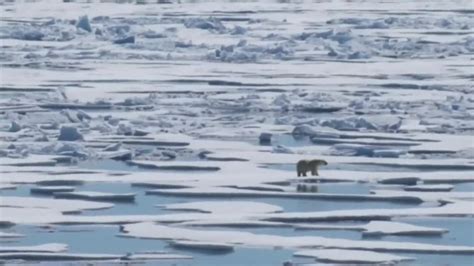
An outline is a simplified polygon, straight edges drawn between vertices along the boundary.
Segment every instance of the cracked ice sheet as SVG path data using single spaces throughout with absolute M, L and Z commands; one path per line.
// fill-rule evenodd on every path
M 415 195 L 419 197 L 425 201 L 440 201 L 461 200 L 472 201 L 474 198 L 474 192 L 417 192 L 405 191 L 383 190 L 372 190 L 371 193 L 377 195 L 389 195 L 396 196 L 394 195 L 403 196 L 415 196 Z M 474 205 L 474 200 L 473 203 Z
M 40 155 L 31 155 L 27 157 L 19 159 L 20 158 L 8 158 L 2 157 L 0 163 L 0 170 L 2 170 L 7 166 L 16 166 L 20 167 L 27 166 L 53 166 L 58 162 L 54 159 L 57 159 L 64 158 L 64 156 L 60 156 Z
M 291 226 L 291 224 L 277 223 L 280 221 L 288 223 L 306 221 L 334 221 L 357 220 L 384 219 L 391 219 L 392 217 L 431 216 L 472 215 L 472 202 L 457 202 L 439 207 L 431 208 L 397 209 L 395 210 L 377 209 L 362 210 L 355 214 L 351 210 L 343 211 L 309 212 L 303 213 L 257 213 L 250 211 L 243 213 L 234 212 L 231 214 L 222 212 L 208 213 L 183 213 L 159 215 L 102 215 L 86 216 L 82 215 L 78 216 L 65 215 L 53 210 L 39 209 L 9 208 L 2 209 L 3 219 L 14 223 L 35 224 L 43 223 L 70 224 L 121 224 L 142 222 L 147 221 L 151 222 L 174 223 L 180 223 L 199 226 L 213 225 L 236 226 L 271 226 L 284 227 Z M 200 202 L 195 203 L 183 204 L 188 206 L 201 207 L 207 203 Z M 252 205 L 240 202 L 233 205 L 259 206 L 262 204 L 256 203 L 251 203 Z M 278 207 L 264 205 L 267 212 L 269 207 L 275 211 Z M 398 230 L 409 230 L 405 227 Z M 392 227 L 398 228 L 396 223 Z
M 464 168 L 474 169 L 474 165 L 471 160 L 462 158 L 456 159 L 433 159 L 427 160 L 408 158 L 376 158 L 347 156 L 336 156 L 318 155 L 318 159 L 326 160 L 329 164 L 334 163 L 368 164 L 379 165 L 383 165 L 396 167 L 428 168 L 430 167 L 434 169 L 441 166 L 456 168 L 460 168 L 462 170 L 467 170 Z M 267 153 L 263 157 L 261 152 L 253 151 L 236 151 L 232 153 L 232 157 L 244 159 L 248 160 L 257 164 L 295 164 L 298 160 L 308 159 L 309 156 L 315 157 L 314 155 L 300 154 Z M 207 156 L 207 158 L 212 159 L 226 158 L 228 154 L 220 153 L 215 153 Z
M 301 257 L 308 257 L 315 258 L 319 261 L 323 262 L 336 263 L 343 263 L 366 264 L 384 264 L 397 263 L 403 261 L 408 261 L 413 260 L 412 258 L 393 255 L 389 254 L 381 253 L 370 251 L 353 250 L 341 249 L 320 249 L 316 250 L 303 250 L 295 252 L 292 256 Z
M 196 196 L 219 197 L 227 197 L 231 196 L 242 197 L 274 197 L 297 198 L 324 199 L 337 200 L 348 200 L 363 201 L 367 200 L 380 201 L 386 201 L 416 203 L 421 203 L 424 199 L 416 195 L 372 195 L 350 194 L 322 193 L 309 193 L 291 192 L 269 191 L 262 191 L 258 185 L 255 189 L 240 189 L 220 187 L 211 187 L 201 186 L 201 187 L 174 189 L 156 189 L 147 191 L 147 194 L 182 196 Z
M 320 221 L 318 222 L 331 221 L 389 219 L 396 217 L 448 216 L 472 215 L 472 204 L 457 203 L 457 205 L 446 205 L 441 207 L 388 210 L 384 209 L 368 209 L 355 214 L 349 210 L 343 211 L 310 212 L 302 213 L 259 214 L 250 212 L 244 213 L 184 213 L 157 215 L 115 215 L 73 216 L 40 209 L 19 209 L 7 208 L 4 213 L 5 218 L 17 223 L 32 224 L 48 223 L 53 224 L 124 224 L 144 222 L 177 223 L 190 226 L 221 226 L 238 227 L 242 226 L 265 227 L 290 227 L 312 229 L 333 229 L 366 231 L 370 233 L 391 234 L 443 234 L 443 229 L 415 226 L 403 223 L 389 222 L 373 222 L 362 226 L 308 225 L 293 225 L 297 222 Z
M 412 217 L 435 216 L 435 217 L 470 216 L 474 214 L 474 202 L 470 201 L 452 201 L 454 202 L 437 207 L 416 208 L 402 209 L 372 209 L 360 210 L 355 213 L 351 210 L 314 212 L 300 212 L 260 215 L 257 219 L 269 221 L 286 222 L 329 221 L 334 221 L 353 220 L 357 219 L 361 220 L 365 219 L 366 220 L 383 219 L 387 220 L 397 217 Z
M 189 225 L 203 225 L 210 224 L 236 226 L 242 225 L 263 226 L 290 226 L 287 225 L 269 222 L 267 221 L 283 221 L 287 222 L 316 220 L 314 221 L 331 221 L 380 219 L 389 219 L 393 217 L 428 216 L 472 215 L 472 204 L 469 202 L 458 202 L 434 208 L 418 208 L 406 210 L 383 210 L 372 209 L 361 211 L 355 214 L 350 211 L 337 211 L 298 213 L 265 214 L 261 214 L 253 212 L 237 213 L 232 214 L 219 212 L 213 213 L 184 213 L 160 215 L 118 215 L 112 216 L 108 215 L 104 216 L 99 215 L 93 216 L 76 216 L 64 215 L 59 212 L 52 210 L 40 209 L 6 208 L 1 211 L 4 215 L 4 220 L 16 223 L 34 224 L 43 223 L 74 224 L 116 224 L 133 223 L 147 221 L 170 223 L 185 223 L 190 222 Z M 200 202 L 194 203 L 184 204 L 184 206 L 193 206 L 202 208 L 206 203 Z M 276 211 L 278 207 L 264 205 L 265 209 Z M 240 202 L 233 205 L 242 205 L 250 206 L 249 204 Z M 260 203 L 250 203 L 258 207 Z M 211 208 L 215 207 L 221 203 L 217 203 Z
M 205 164 L 221 167 L 221 170 L 213 172 L 202 172 L 190 175 L 189 172 L 183 171 L 166 172 L 168 171 L 123 173 L 117 176 L 117 172 L 109 171 L 75 174 L 68 174 L 81 169 L 70 167 L 22 167 L 26 172 L 18 172 L 18 168 L 7 166 L 2 167 L 2 181 L 12 183 L 32 183 L 49 180 L 80 180 L 88 182 L 117 182 L 140 183 L 155 185 L 177 185 L 190 186 L 192 190 L 199 187 L 204 187 L 208 189 L 212 187 L 225 186 L 235 187 L 235 180 L 239 180 L 239 187 L 269 187 L 264 183 L 279 182 L 287 182 L 295 179 L 295 173 L 287 171 L 261 168 L 250 162 L 217 162 L 209 162 Z M 339 180 L 344 175 L 344 179 L 356 181 L 375 181 L 390 178 L 395 178 L 411 176 L 416 177 L 423 181 L 446 183 L 451 183 L 457 181 L 473 181 L 474 171 L 448 171 L 426 172 L 378 172 L 331 170 L 322 169 L 320 178 Z M 266 162 L 290 163 L 307 157 L 290 155 L 290 156 L 279 154 L 275 155 L 269 154 L 265 158 L 272 157 Z M 342 162 L 349 162 L 350 157 L 333 157 Z M 160 162 L 157 164 L 174 165 L 174 162 Z M 269 186 L 276 189 L 283 187 L 277 186 Z M 220 188 L 234 192 L 230 188 Z M 194 165 L 193 161 L 187 165 Z M 53 173 L 64 173 L 59 175 Z M 263 161 L 257 157 L 258 161 Z M 224 176 L 229 178 L 222 178 Z
M 6 247 L 0 246 L 0 253 L 17 252 L 40 252 L 55 253 L 62 252 L 66 251 L 68 247 L 66 244 L 54 243 L 47 243 L 49 244 L 45 244 L 33 246 L 14 246 Z
M 320 224 L 293 224 L 294 228 L 298 230 L 349 230 L 362 231 L 363 234 L 368 235 L 408 235 L 412 236 L 421 235 L 440 235 L 449 231 L 446 229 L 429 227 L 413 225 L 405 223 L 386 221 L 372 221 L 368 223 L 363 225 L 354 225 Z
M 424 244 L 400 242 L 372 241 L 359 241 L 340 239 L 333 239 L 321 237 L 291 237 L 271 235 L 255 234 L 246 232 L 232 231 L 214 231 L 210 230 L 202 231 L 183 228 L 158 225 L 151 223 L 137 223 L 123 226 L 123 235 L 130 237 L 154 239 L 185 240 L 193 241 L 214 242 L 226 244 L 240 245 L 247 247 L 279 247 L 287 249 L 306 248 L 317 246 L 327 248 L 356 249 L 374 251 L 400 251 L 440 253 L 461 253 L 470 254 L 474 253 L 474 247 L 458 246 L 448 246 Z
M 43 209 L 52 210 L 60 212 L 78 212 L 82 210 L 93 210 L 110 208 L 114 206 L 113 204 L 105 203 L 100 203 L 78 200 L 71 200 L 53 199 L 33 197 L 23 197 L 5 196 L 0 197 L 0 206 L 6 208 L 14 208 L 37 209 Z
M 202 202 L 194 202 L 184 203 L 168 204 L 163 207 L 168 210 L 193 211 L 199 211 L 197 212 L 224 214 L 229 213 L 229 209 L 234 213 L 240 213 L 244 214 L 253 213 L 270 213 L 281 212 L 284 210 L 278 206 L 265 203 L 246 201 L 221 201 L 217 202 L 213 201 L 207 201 Z
M 182 226 L 205 227 L 232 227 L 237 228 L 249 226 L 254 227 L 290 227 L 296 230 L 342 230 L 361 231 L 363 235 L 395 235 L 418 236 L 438 236 L 449 231 L 445 229 L 421 226 L 418 226 L 405 223 L 386 221 L 372 221 L 367 224 L 361 225 L 348 225 L 326 224 L 312 224 L 290 223 L 273 222 L 252 220 L 244 217 L 240 220 L 236 220 L 234 217 L 227 220 L 199 220 L 179 223 L 178 225 Z

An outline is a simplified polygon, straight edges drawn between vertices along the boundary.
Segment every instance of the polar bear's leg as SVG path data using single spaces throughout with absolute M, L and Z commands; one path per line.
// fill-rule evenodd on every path
M 306 176 L 306 172 L 308 171 L 308 162 L 305 160 L 300 160 L 297 164 L 297 171 L 298 177 L 301 176 Z

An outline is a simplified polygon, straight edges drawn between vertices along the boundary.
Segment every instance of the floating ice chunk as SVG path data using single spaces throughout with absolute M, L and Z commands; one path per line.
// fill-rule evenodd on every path
M 239 49 L 234 50 L 232 45 L 232 49 L 230 49 L 225 47 L 221 47 L 221 48 L 216 50 L 212 53 L 208 54 L 208 59 L 213 60 L 219 60 L 225 62 L 254 62 L 258 59 L 258 55 L 262 55 L 263 54 L 258 54 L 254 52 L 250 52 Z
M 36 137 L 34 140 L 37 142 L 48 142 L 49 140 L 47 136 L 48 135 L 41 135 L 43 136 Z
M 241 35 L 246 33 L 247 31 L 247 29 L 243 27 L 239 26 L 235 26 L 233 30 L 231 32 L 232 35 Z
M 221 220 L 206 220 L 208 219 L 185 222 L 180 223 L 180 225 L 198 227 L 223 227 L 244 228 L 251 227 L 256 228 L 261 227 L 265 228 L 272 227 L 290 227 L 291 225 L 286 223 L 274 222 L 265 221 L 249 220 L 239 220 L 234 217 L 228 218 L 230 217 L 226 217 Z
M 78 130 L 76 127 L 68 126 L 62 126 L 60 130 L 60 134 L 59 135 L 58 140 L 63 141 L 75 141 L 84 140 L 84 139 L 81 133 L 80 134 Z
M 77 118 L 81 121 L 90 120 L 93 118 L 90 115 L 85 112 L 81 110 L 78 110 L 76 114 Z
M 344 109 L 346 107 L 339 104 L 321 104 L 317 103 L 319 104 L 308 104 L 302 105 L 297 107 L 297 109 L 305 112 L 316 113 L 330 113 L 337 112 Z
M 79 123 L 80 121 L 77 115 L 78 114 L 74 114 L 73 111 L 67 110 L 61 110 L 61 114 L 62 114 L 70 121 L 68 122 L 75 123 Z
M 146 39 L 151 39 L 166 38 L 167 36 L 166 34 L 154 32 L 155 31 L 147 31 L 143 33 L 143 37 L 148 38 Z
M 374 151 L 377 147 L 378 146 L 364 145 L 352 144 L 348 144 L 342 143 L 344 144 L 336 144 L 331 147 L 332 151 L 331 154 L 334 155 L 356 156 L 362 156 L 371 157 L 374 155 Z
M 429 227 L 419 226 L 403 223 L 387 221 L 372 221 L 367 224 L 361 225 L 350 225 L 328 224 L 300 224 L 293 225 L 295 229 L 312 230 L 350 230 L 361 231 L 365 235 L 369 236 L 390 235 L 408 235 L 412 236 L 423 235 L 440 235 L 449 231 L 441 228 L 435 228 Z
M 162 146 L 188 146 L 190 143 L 186 141 L 182 141 L 182 139 L 178 137 L 179 138 L 161 138 L 157 139 L 151 138 L 134 138 L 134 136 L 126 137 L 115 136 L 115 137 L 98 138 L 90 141 L 91 142 L 112 143 L 116 143 L 119 141 L 124 144 L 131 145 L 139 145 Z
M 434 191 L 436 192 L 430 192 L 426 191 L 421 193 L 418 191 L 402 191 L 383 189 L 376 189 L 370 191 L 371 194 L 380 195 L 392 195 L 405 196 L 416 195 L 424 201 L 427 202 L 431 201 L 437 203 L 448 203 L 455 206 L 464 204 L 474 199 L 474 193 L 470 192 L 460 192 L 456 191 L 444 192 Z
M 0 203 L 0 207 L 8 207 L 12 208 L 16 207 L 25 209 L 27 211 L 30 209 L 49 209 L 58 211 L 63 212 L 77 212 L 82 210 L 103 209 L 109 208 L 113 206 L 113 204 L 105 203 L 100 203 L 77 200 L 68 200 L 54 199 L 34 197 L 24 197 L 2 196 Z
M 132 43 L 131 44 L 135 43 L 135 36 L 129 36 L 127 37 L 115 40 L 114 43 L 115 44 L 128 44 Z
M 283 145 L 278 145 L 276 146 L 272 148 L 274 149 L 272 149 L 274 153 L 281 153 L 294 154 L 294 151 L 287 147 Z
M 7 150 L 3 149 L 1 149 L 0 152 L 0 157 L 6 157 L 12 154 L 11 153 L 11 152 Z
M 164 226 L 149 222 L 130 224 L 123 225 L 122 230 L 124 236 L 141 238 L 169 239 L 182 241 L 211 242 L 247 246 L 276 247 L 293 249 L 316 246 L 326 248 L 356 249 L 360 250 L 375 251 L 420 252 L 424 253 L 428 252 L 438 254 L 442 253 L 449 254 L 474 254 L 474 248 L 467 246 L 459 246 L 437 245 L 416 243 L 400 242 L 378 241 L 367 241 L 327 238 L 314 236 L 285 236 L 262 234 L 255 234 L 247 232 L 235 231 L 195 230 L 185 228 Z
M 10 132 L 16 132 L 20 131 L 22 127 L 15 121 L 12 121 L 9 129 L 7 130 Z
M 436 185 L 419 185 L 406 187 L 402 188 L 406 191 L 411 191 L 430 192 L 446 192 L 451 191 L 454 187 L 453 185 L 445 184 L 440 184 Z
M 260 134 L 259 139 L 259 143 L 262 144 L 270 144 L 271 142 L 272 134 L 270 133 L 264 132 Z
M 352 144 L 347 144 L 343 143 L 341 144 L 336 144 L 331 147 L 331 155 L 359 156 L 374 157 L 394 158 L 398 158 L 399 156 L 408 153 L 404 150 L 394 149 L 389 149 L 383 146 L 368 145 Z M 384 143 L 379 143 L 382 144 Z
M 38 30 L 34 29 L 30 29 L 25 31 L 21 31 L 13 32 L 12 34 L 12 38 L 29 41 L 42 41 L 45 36 L 45 34 Z
M 133 253 L 121 258 L 121 259 L 125 261 L 128 260 L 136 261 L 145 260 L 168 260 L 187 259 L 191 259 L 194 257 L 190 256 L 177 254 L 167 253 L 166 252 L 160 253 L 152 253 L 146 252 L 148 253 Z
M 399 158 L 400 156 L 401 155 L 406 154 L 406 151 L 400 150 L 392 150 L 384 149 L 382 150 L 374 150 L 373 153 L 373 157 L 377 157 L 392 158 Z
M 47 156 L 29 155 L 28 157 L 22 158 L 2 158 L 0 161 L 0 165 L 14 166 L 17 167 L 39 166 L 55 166 L 57 161 L 57 157 Z
M 211 17 L 207 19 L 198 17 L 194 18 L 185 19 L 184 24 L 187 28 L 198 28 L 202 29 L 219 31 L 220 32 L 225 30 L 225 26 L 216 18 Z
M 111 152 L 112 151 L 116 151 L 120 150 L 121 146 L 122 146 L 121 142 L 117 142 L 119 143 L 114 143 L 107 146 L 103 149 L 103 151 L 107 151 Z
M 321 126 L 324 126 L 340 130 L 351 130 L 364 129 L 377 130 L 378 128 L 377 126 L 371 123 L 364 118 L 362 117 L 357 118 L 353 117 L 349 118 L 343 119 L 336 119 L 326 120 L 321 123 Z
M 174 159 L 178 157 L 177 156 L 176 152 L 169 150 L 164 150 L 166 151 L 162 151 L 162 155 L 170 159 Z
M 367 59 L 371 58 L 371 54 L 369 52 L 363 51 L 357 51 L 348 55 L 347 59 Z
M 40 125 L 40 128 L 46 130 L 52 130 L 59 129 L 59 123 L 55 122 L 53 122 L 48 124 L 42 125 Z
M 320 249 L 316 250 L 304 250 L 295 252 L 293 255 L 297 257 L 311 257 L 316 259 L 321 262 L 333 263 L 356 264 L 382 264 L 397 263 L 397 262 L 413 260 L 412 258 L 393 255 L 388 254 L 384 253 L 380 253 L 371 251 L 354 250 L 340 249 Z
M 77 143 L 59 143 L 55 145 L 51 148 L 53 149 L 55 154 L 83 158 L 89 157 L 86 151 L 82 145 Z M 44 151 L 50 150 L 45 148 L 43 150 Z
M 32 207 L 34 208 L 14 207 L 6 207 L 0 206 L 1 217 L 0 218 L 0 224 L 2 227 L 7 226 L 12 226 L 16 224 L 44 224 L 56 222 L 62 220 L 64 216 L 60 211 L 51 209 Z M 75 210 L 70 212 L 76 213 L 79 211 Z
M 301 125 L 295 127 L 292 132 L 292 135 L 301 136 L 313 136 L 317 134 L 317 131 L 310 127 L 311 126 L 305 125 Z
M 88 191 L 79 191 L 77 192 L 55 192 L 54 195 L 55 198 L 74 199 L 78 199 L 98 201 L 122 202 L 134 202 L 136 194 L 132 193 L 126 193 L 122 194 L 114 193 L 108 193 Z
M 113 160 L 123 161 L 127 161 L 132 160 L 134 156 L 134 152 L 130 150 L 122 149 L 117 151 L 111 152 L 102 152 L 101 155 L 102 158 L 105 158 Z
M 76 25 L 77 28 L 84 30 L 88 32 L 92 32 L 92 29 L 87 15 L 79 17 L 78 21 Z
M 290 98 L 285 94 L 281 94 L 275 98 L 272 102 L 272 106 L 273 105 L 281 107 L 283 111 L 288 111 L 290 110 L 291 102 Z
M 307 198 L 320 199 L 343 200 L 349 200 L 360 201 L 364 200 L 401 202 L 412 203 L 419 203 L 423 202 L 420 196 L 414 195 L 372 195 L 350 194 L 320 193 L 308 193 L 275 191 L 271 185 L 272 191 L 262 185 L 263 189 L 255 189 L 258 186 L 252 187 L 253 189 L 238 188 L 227 186 L 229 187 L 199 187 L 175 189 L 156 189 L 147 191 L 147 194 L 185 196 L 196 196 L 229 197 L 233 196 L 246 197 L 252 196 L 259 197 L 270 197 L 293 198 Z
M 191 210 L 203 212 L 208 213 L 228 213 L 230 208 L 235 213 L 247 214 L 248 213 L 271 213 L 284 211 L 281 207 L 274 205 L 264 203 L 245 201 L 205 201 L 203 202 L 199 202 L 181 203 L 171 204 L 165 205 L 165 208 L 171 210 Z
M 382 221 L 371 221 L 370 223 L 364 226 L 365 231 L 362 233 L 365 235 L 411 235 L 409 236 L 418 235 L 440 235 L 444 233 L 448 232 L 448 230 L 440 228 L 435 228 L 420 226 L 413 225 L 404 223 L 388 222 Z
M 218 171 L 222 168 L 215 166 L 211 163 L 207 162 L 183 162 L 183 161 L 168 163 L 164 162 L 144 161 L 137 160 L 133 160 L 128 162 L 129 164 L 149 169 L 165 170 L 186 171 Z
M 78 104 L 80 103 L 44 103 L 37 105 L 42 108 L 57 110 L 59 109 L 62 110 L 64 114 L 65 113 L 63 109 L 77 109 L 98 110 L 108 110 L 112 108 L 112 104 L 106 102 L 99 101 L 95 103 Z
M 415 142 L 409 141 L 400 141 L 392 140 L 394 141 L 385 140 L 381 140 L 361 139 L 357 140 L 351 139 L 344 139 L 342 138 L 338 139 L 324 138 L 320 138 L 315 136 L 310 139 L 314 143 L 326 145 L 337 144 L 344 144 L 365 145 L 365 147 L 359 146 L 360 148 L 364 148 L 374 150 L 378 148 L 379 149 L 385 150 L 387 146 L 406 147 L 419 145 L 420 144 Z M 350 146 L 344 146 L 347 148 Z M 353 148 L 357 148 L 354 145 Z
M 117 130 L 117 134 L 121 135 L 130 136 L 145 136 L 149 134 L 149 132 L 133 128 L 129 125 L 124 124 L 120 124 Z
M 17 238 L 24 237 L 24 235 L 20 234 L 13 233 L 1 232 L 0 230 L 0 239 Z
M 47 243 L 49 244 L 45 244 L 33 246 L 9 246 L 11 247 L 4 246 L 0 246 L 0 254 L 4 253 L 15 252 L 38 252 L 53 253 L 62 252 L 66 251 L 68 246 L 66 244 L 54 243 Z

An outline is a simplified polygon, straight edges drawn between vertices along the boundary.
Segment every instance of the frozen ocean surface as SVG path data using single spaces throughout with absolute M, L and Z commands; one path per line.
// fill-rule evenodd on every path
M 403 1 L 290 1 L 266 0 L 244 1 L 138 0 L 134 1 L 12 0 L 1 2 L 0 39 L 0 263 L 50 265 L 102 264 L 185 265 L 289 265 L 359 264 L 408 265 L 474 265 L 474 99 L 472 58 L 474 51 L 474 7 L 472 1 Z M 297 161 L 322 158 L 329 164 L 318 169 L 319 176 L 297 177 Z

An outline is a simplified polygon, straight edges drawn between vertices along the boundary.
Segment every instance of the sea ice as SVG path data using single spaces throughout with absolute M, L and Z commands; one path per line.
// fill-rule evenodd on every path
M 59 137 L 58 135 L 58 140 L 61 141 L 79 141 L 84 139 L 82 135 L 78 130 L 76 127 L 72 127 L 65 126 L 61 127 Z

